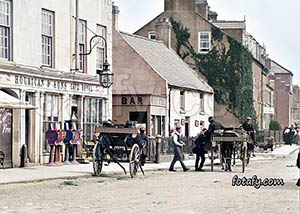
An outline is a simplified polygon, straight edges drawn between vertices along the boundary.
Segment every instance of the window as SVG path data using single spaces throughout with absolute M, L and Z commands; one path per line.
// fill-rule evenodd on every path
M 182 89 L 182 91 L 180 91 L 180 110 L 184 111 L 185 109 L 185 93 Z
M 103 39 L 99 38 L 99 41 L 97 45 L 96 54 L 96 69 L 99 70 L 103 70 L 103 66 L 105 59 L 106 61 L 104 53 L 105 49 L 105 41 Z M 97 25 L 97 34 L 101 36 L 105 39 L 106 39 L 107 35 L 106 31 L 106 27 L 105 26 Z
M 48 142 L 47 141 L 45 137 L 45 133 L 47 132 L 49 125 L 54 123 L 59 124 L 61 123 L 59 115 L 60 106 L 59 101 L 59 95 L 55 94 L 45 94 L 44 99 L 44 109 L 43 128 L 43 134 L 44 132 L 43 139 L 44 137 L 43 143 L 44 141 L 44 147 L 43 145 L 44 152 L 48 152 L 49 150 Z
M 204 94 L 202 93 L 200 93 L 200 109 L 199 107 L 200 113 L 202 113 L 204 112 Z
M 11 25 L 10 18 L 11 14 L 10 9 L 10 1 L 6 0 L 0 0 L 0 58 L 10 60 L 10 37 Z
M 54 28 L 54 13 L 46 10 L 42 10 L 42 65 L 48 66 L 51 67 L 53 66 L 53 48 Z
M 148 34 L 148 38 L 151 39 L 156 39 L 156 32 L 154 31 L 150 31 Z
M 79 30 L 78 28 L 79 34 L 78 32 L 79 36 L 78 40 L 79 44 L 79 55 L 80 53 L 79 60 L 79 71 L 81 72 L 85 72 L 85 66 L 86 56 L 82 55 L 82 54 L 86 52 L 86 21 L 80 20 L 79 25 Z
M 84 140 L 89 141 L 91 141 L 93 137 L 96 126 L 100 124 L 102 122 L 103 114 L 103 99 L 93 98 L 86 98 L 84 99 L 83 124 Z
M 199 42 L 198 46 L 199 48 L 198 52 L 201 53 L 206 53 L 210 51 L 211 45 L 211 33 L 209 32 L 199 32 L 198 36 L 199 36 L 198 42 Z
M 300 109 L 300 102 L 296 102 L 295 104 L 295 108 L 298 109 Z

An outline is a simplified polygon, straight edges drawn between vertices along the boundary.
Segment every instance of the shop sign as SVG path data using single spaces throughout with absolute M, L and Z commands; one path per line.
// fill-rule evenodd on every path
M 143 105 L 143 98 L 141 97 L 124 97 L 120 98 L 122 99 L 122 105 Z
M 14 80 L 15 85 L 26 86 L 38 88 L 45 89 L 49 90 L 50 89 L 68 91 L 84 92 L 91 93 L 95 92 L 96 93 L 103 93 L 105 92 L 103 88 L 98 85 L 92 85 L 83 83 L 79 83 L 64 81 L 56 80 L 52 80 L 44 78 L 32 77 L 20 75 L 15 75 L 13 80 Z
M 151 105 L 160 106 L 166 106 L 166 98 L 152 96 L 151 99 Z

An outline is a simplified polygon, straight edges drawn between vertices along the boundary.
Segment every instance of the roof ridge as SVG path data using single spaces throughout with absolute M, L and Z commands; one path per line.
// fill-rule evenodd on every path
M 154 39 L 150 39 L 146 37 L 138 35 L 125 32 L 121 31 L 118 31 L 122 34 L 123 34 L 137 38 L 142 39 L 153 42 L 161 43 L 165 43 L 163 41 Z

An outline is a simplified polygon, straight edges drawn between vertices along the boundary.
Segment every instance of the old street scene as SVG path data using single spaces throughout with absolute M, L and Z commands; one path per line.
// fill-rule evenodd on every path
M 0 214 L 13 213 L 29 214 L 58 213 L 67 214 L 74 213 L 133 214 L 137 213 L 170 214 L 300 214 L 300 57 L 299 0 L 281 1 L 195 0 L 0 0 Z

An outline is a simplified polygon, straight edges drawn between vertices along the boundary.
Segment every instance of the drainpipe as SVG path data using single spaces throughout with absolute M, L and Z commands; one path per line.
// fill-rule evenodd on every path
M 169 88 L 169 110 L 168 108 L 169 112 L 168 110 L 169 120 L 169 133 L 170 135 L 171 127 L 171 93 L 172 89 L 170 88 Z

